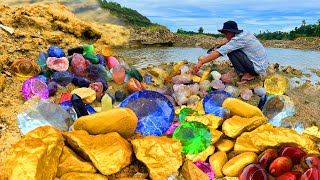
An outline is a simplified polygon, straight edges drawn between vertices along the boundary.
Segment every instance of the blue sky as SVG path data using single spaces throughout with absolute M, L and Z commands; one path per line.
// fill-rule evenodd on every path
M 320 18 L 320 0 L 303 0 L 299 1 L 295 0 L 245 0 L 247 1 L 235 0 L 180 0 L 111 0 L 120 4 L 125 7 L 131 8 L 136 10 L 149 18 L 152 22 L 167 26 L 171 31 L 175 32 L 179 28 L 190 31 L 197 31 L 199 27 L 203 27 L 205 32 L 218 33 L 216 30 L 222 28 L 224 22 L 230 20 L 235 20 L 238 24 L 239 29 L 247 30 L 256 33 L 267 30 L 272 31 L 289 31 L 300 25 L 303 19 L 306 20 L 307 24 L 315 24 Z

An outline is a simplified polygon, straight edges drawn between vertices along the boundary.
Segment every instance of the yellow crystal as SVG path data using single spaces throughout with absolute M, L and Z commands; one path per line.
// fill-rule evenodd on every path
M 218 151 L 221 151 L 228 152 L 233 149 L 234 145 L 234 142 L 228 139 L 221 139 L 214 144 Z
M 243 133 L 236 139 L 236 142 L 234 147 L 234 151 L 242 152 L 251 151 L 255 152 L 264 151 L 265 149 L 275 147 L 273 148 L 280 147 L 290 144 L 292 146 L 297 146 L 303 150 L 307 153 L 314 153 L 318 154 L 319 152 L 317 147 L 315 143 L 307 137 L 300 135 L 294 130 L 288 128 L 274 127 L 270 124 L 264 124 L 252 131 Z
M 76 154 L 76 153 L 66 146 L 64 146 L 62 153 L 60 157 L 57 174 L 56 176 L 60 178 L 62 175 L 71 172 L 76 172 L 91 173 L 95 173 L 96 171 L 96 169 L 91 162 L 88 162 L 84 160 Z
M 101 173 L 105 175 L 113 174 L 119 172 L 123 168 L 131 163 L 133 153 L 131 144 L 127 140 L 123 138 L 116 132 L 105 134 L 98 135 L 92 136 L 94 135 L 89 135 L 86 131 L 81 130 L 75 131 L 63 133 L 63 137 L 67 140 L 68 143 L 72 148 L 75 151 L 87 160 L 90 160 L 99 171 Z
M 84 130 L 88 132 L 93 135 L 110 133 L 111 132 L 117 132 L 122 136 L 126 138 L 128 138 L 132 136 L 133 135 L 137 125 L 138 119 L 136 115 L 131 109 L 127 108 L 114 108 L 106 110 L 96 113 L 78 118 L 73 125 L 74 130 Z
M 88 173 L 71 172 L 69 173 L 67 173 L 63 175 L 60 179 L 61 180 L 108 180 L 107 176 L 101 175 L 102 174 Z
M 205 81 L 203 80 L 207 80 L 208 76 L 210 75 L 210 71 L 204 71 L 201 77 L 200 82 Z
M 224 121 L 222 117 L 216 116 L 212 114 L 204 114 L 206 115 L 198 116 L 187 116 L 185 119 L 186 122 L 193 121 L 201 122 L 202 123 L 209 127 L 212 127 L 213 129 L 217 129 L 223 122 Z
M 43 126 L 35 129 L 26 134 L 20 141 L 13 145 L 6 159 L 4 166 L 3 173 L 2 171 L 4 177 L 0 177 L 2 179 L 10 179 L 14 180 L 27 179 L 53 179 L 56 177 L 58 162 L 59 164 L 59 158 L 62 152 L 64 146 L 64 142 L 61 133 L 57 130 L 49 126 Z
M 145 164 L 149 170 L 149 174 L 152 179 L 158 180 L 167 178 L 178 170 L 182 164 L 182 154 L 181 156 L 182 146 L 180 141 L 162 136 L 161 137 L 155 136 L 147 136 L 140 139 L 135 139 L 131 141 L 136 156 L 138 160 L 139 160 Z
M 93 102 L 96 98 L 96 93 L 93 89 L 89 88 L 84 88 L 84 87 L 82 88 L 77 88 L 72 91 L 71 94 L 76 94 L 81 97 L 81 98 L 84 102 L 89 104 Z
M 186 155 L 186 158 L 194 162 L 198 161 L 202 161 L 205 162 L 208 157 L 214 153 L 215 149 L 215 147 L 213 146 L 209 146 L 208 148 L 201 152 L 197 154 L 190 154 Z
M 235 116 L 224 121 L 224 122 L 222 126 L 222 131 L 225 135 L 229 137 L 234 138 L 238 137 L 241 133 L 247 131 L 251 131 L 266 122 L 267 118 L 261 116 L 257 116 L 250 118 L 243 118 L 239 116 L 235 115 Z
M 285 77 L 279 74 L 275 74 L 266 78 L 264 82 L 264 86 L 266 89 L 267 93 L 276 95 L 280 95 L 284 94 L 287 90 L 289 86 L 288 79 Z
M 219 178 L 224 176 L 222 172 L 223 165 L 224 166 L 227 162 L 228 161 L 227 154 L 223 151 L 219 151 L 215 153 L 209 157 L 209 162 L 214 172 L 216 178 Z
M 199 83 L 201 80 L 201 78 L 195 75 L 194 76 L 193 74 L 192 79 L 194 83 Z
M 223 102 L 222 107 L 224 108 L 228 108 L 230 111 L 232 115 L 237 115 L 241 117 L 252 118 L 250 117 L 259 116 L 263 116 L 262 111 L 257 107 L 249 104 L 238 99 L 234 98 L 228 98 Z
M 181 171 L 180 171 L 183 177 L 187 180 L 209 180 L 209 177 L 191 161 L 190 160 L 186 160 L 183 165 Z
M 175 65 L 174 66 L 173 68 L 176 73 L 180 73 L 180 67 L 186 63 L 183 61 L 181 61 L 179 62 Z
M 223 166 L 222 171 L 224 175 L 234 177 L 240 176 L 239 175 L 243 168 L 249 164 L 254 163 L 255 163 L 256 160 L 258 156 L 253 152 L 245 152 L 238 155 L 231 159 Z
M 101 53 L 103 56 L 108 57 L 113 55 L 113 53 L 111 49 L 107 46 L 102 46 Z

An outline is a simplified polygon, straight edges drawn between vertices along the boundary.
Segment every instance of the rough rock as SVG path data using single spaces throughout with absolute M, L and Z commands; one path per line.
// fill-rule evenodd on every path
M 121 137 L 118 133 L 114 132 L 106 134 L 96 135 L 97 136 L 89 135 L 86 131 L 81 130 L 77 131 L 70 132 L 62 134 L 68 143 L 76 153 L 80 155 L 87 160 L 90 160 L 99 171 L 104 175 L 108 175 L 119 172 L 123 168 L 128 165 L 132 162 L 132 154 L 133 154 L 131 145 L 128 141 Z
M 117 132 L 122 136 L 126 138 L 128 138 L 132 136 L 133 135 L 137 125 L 138 119 L 136 115 L 131 109 L 127 108 L 114 108 L 96 113 L 78 118 L 75 122 L 73 126 L 74 130 L 85 130 L 91 134 L 93 135 L 110 133 L 111 132 Z
M 101 175 L 102 174 L 91 173 L 87 173 L 73 172 L 69 172 L 71 173 L 67 173 L 63 175 L 60 179 L 61 180 L 108 180 L 107 176 Z
M 0 92 L 4 89 L 5 85 L 5 80 L 6 80 L 5 76 L 1 74 L 0 77 Z
M 135 153 L 138 160 L 142 161 L 148 168 L 151 179 L 157 180 L 161 180 L 167 178 L 178 170 L 182 164 L 182 154 L 181 156 L 182 146 L 180 141 L 165 137 L 147 136 L 141 139 L 135 139 L 131 141 Z
M 262 116 L 255 116 L 251 118 L 243 118 L 239 116 L 236 115 L 231 118 L 230 118 L 225 121 L 224 122 L 222 126 L 222 132 L 227 136 L 232 138 L 236 138 L 238 136 L 243 132 L 247 131 L 251 131 L 266 122 L 267 118 Z
M 186 160 L 183 165 L 181 171 L 182 176 L 187 180 L 209 180 L 209 177 L 200 169 L 191 161 L 190 160 Z
M 300 148 L 308 153 L 319 153 L 315 142 L 304 136 L 300 135 L 295 131 L 287 128 L 275 127 L 268 123 L 263 125 L 252 131 L 243 133 L 237 138 L 234 147 L 234 151 L 243 152 L 249 152 L 247 151 L 256 152 L 263 151 L 269 147 L 278 147 L 289 144 Z
M 222 170 L 223 166 L 227 163 L 228 159 L 226 153 L 224 151 L 220 151 L 215 153 L 209 157 L 209 162 L 212 167 L 213 170 L 215 174 L 216 179 L 217 178 L 219 178 L 224 176 L 222 172 Z
M 68 147 L 66 146 L 64 146 L 62 153 L 60 157 L 57 174 L 56 176 L 60 178 L 63 174 L 70 173 L 70 172 L 89 173 L 94 173 L 97 171 L 96 169 L 91 162 L 88 162 L 83 159 L 80 157 L 73 151 Z
M 49 126 L 41 126 L 30 132 L 11 148 L 11 150 L 8 156 L 3 170 L 0 175 L 0 179 L 54 179 L 56 176 L 59 160 L 64 144 L 63 139 L 61 133 L 57 130 Z
M 215 147 L 213 146 L 209 146 L 208 148 L 201 152 L 197 154 L 188 154 L 187 153 L 186 158 L 194 162 L 198 161 L 202 161 L 205 162 L 208 157 L 214 153 L 215 149 Z

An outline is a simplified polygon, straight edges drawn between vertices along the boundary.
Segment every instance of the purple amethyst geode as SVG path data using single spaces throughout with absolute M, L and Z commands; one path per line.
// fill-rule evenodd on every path
M 31 78 L 24 81 L 24 83 L 22 85 L 22 93 L 25 99 L 29 100 L 30 99 L 35 96 L 37 96 L 43 99 L 47 99 L 49 96 L 49 91 L 48 87 L 45 82 L 40 79 L 36 78 Z

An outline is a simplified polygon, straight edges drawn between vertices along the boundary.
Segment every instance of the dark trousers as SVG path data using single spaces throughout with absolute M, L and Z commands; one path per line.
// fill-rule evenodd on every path
M 254 69 L 253 64 L 248 58 L 245 53 L 244 53 L 240 50 L 236 50 L 232 52 L 227 54 L 232 64 L 236 71 L 239 75 L 244 75 L 242 74 L 248 73 L 255 76 L 258 76 Z

